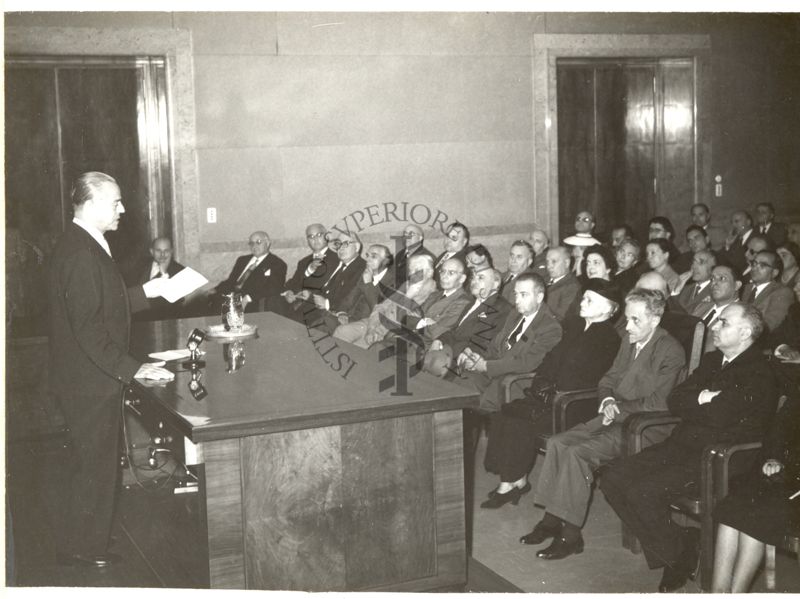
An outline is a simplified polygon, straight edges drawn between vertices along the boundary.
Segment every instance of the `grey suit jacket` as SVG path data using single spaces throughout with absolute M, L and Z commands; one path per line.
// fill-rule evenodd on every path
M 770 331 L 775 329 L 785 318 L 791 305 L 795 299 L 792 290 L 780 283 L 773 281 L 766 286 L 757 297 L 753 297 L 755 291 L 755 287 L 752 283 L 748 283 L 744 288 L 741 296 L 743 302 L 750 303 L 759 309 Z
M 463 288 L 459 287 L 450 295 L 445 297 L 442 291 L 438 291 L 430 295 L 422 305 L 422 316 L 437 321 L 432 325 L 424 327 L 423 334 L 427 345 L 433 340 L 455 327 L 464 309 L 470 305 L 472 298 Z M 410 327 L 415 327 L 420 319 L 412 316 L 408 322 Z

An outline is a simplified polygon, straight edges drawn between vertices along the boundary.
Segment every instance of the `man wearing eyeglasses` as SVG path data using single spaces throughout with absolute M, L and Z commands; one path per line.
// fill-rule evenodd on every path
M 470 303 L 469 296 L 462 286 L 467 279 L 465 266 L 458 259 L 448 259 L 439 269 L 439 290 L 426 299 L 422 306 L 422 317 L 410 316 L 407 321 L 408 326 L 420 331 L 426 346 L 441 335 L 455 327 L 462 312 Z
M 416 255 L 428 255 L 434 258 L 434 254 L 424 247 L 424 234 L 422 228 L 414 224 L 409 224 L 404 228 L 403 233 L 404 248 L 398 251 L 395 260 L 396 267 L 394 271 L 395 278 L 394 285 L 397 289 L 406 279 L 407 267 L 410 257 Z M 393 284 L 389 280 L 386 284 Z
M 339 239 L 337 254 L 339 259 L 339 263 L 331 275 L 322 286 L 318 292 L 313 292 L 311 298 L 317 309 L 327 311 L 338 312 L 346 310 L 345 299 L 356 287 L 366 267 L 366 261 L 360 256 L 361 242 L 354 232 L 351 236 L 344 236 Z
M 776 253 L 770 250 L 765 250 L 757 253 L 751 262 L 750 281 L 745 287 L 742 293 L 742 303 L 751 304 L 759 310 L 764 318 L 768 329 L 772 331 L 784 320 L 794 299 L 794 295 L 791 289 L 776 281 L 782 270 L 782 262 Z
M 288 304 L 298 308 L 302 304 L 296 300 L 307 300 L 313 292 L 319 290 L 330 277 L 339 264 L 339 259 L 336 251 L 328 247 L 327 230 L 321 223 L 310 224 L 306 229 L 306 241 L 312 253 L 299 260 L 293 276 L 286 283 L 282 295 Z
M 267 310 L 273 310 L 278 304 L 278 300 L 283 289 L 287 270 L 286 262 L 270 252 L 271 241 L 267 233 L 263 231 L 256 231 L 250 235 L 248 242 L 251 253 L 237 258 L 229 277 L 218 285 L 214 290 L 217 295 L 217 303 L 219 295 L 233 292 L 241 293 L 246 312 L 253 312 Z

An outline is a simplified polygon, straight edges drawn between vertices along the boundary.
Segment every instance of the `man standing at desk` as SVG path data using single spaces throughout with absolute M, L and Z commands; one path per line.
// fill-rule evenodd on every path
M 141 310 L 148 307 L 142 285 L 127 290 L 103 234 L 117 229 L 120 216 L 124 211 L 119 188 L 112 176 L 97 172 L 87 172 L 78 177 L 71 191 L 74 216 L 52 253 L 49 277 L 51 391 L 61 406 L 69 431 L 71 450 L 68 488 L 64 490 L 58 524 L 57 555 L 59 563 L 104 567 L 118 561 L 119 557 L 107 552 L 112 523 L 113 504 L 118 478 L 118 450 L 123 386 L 135 378 L 171 380 L 174 374 L 153 364 L 143 364 L 128 353 L 131 306 Z

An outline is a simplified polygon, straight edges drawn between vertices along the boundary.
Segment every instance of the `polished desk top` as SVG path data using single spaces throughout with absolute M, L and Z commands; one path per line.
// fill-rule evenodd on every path
M 293 430 L 478 406 L 478 395 L 472 388 L 444 381 L 423 372 L 407 378 L 407 395 L 398 395 L 395 385 L 380 392 L 379 382 L 396 374 L 395 357 L 378 360 L 378 349 L 365 350 L 332 338 L 318 329 L 310 328 L 272 313 L 247 314 L 247 323 L 257 325 L 257 337 L 239 340 L 245 351 L 245 363 L 237 370 L 229 371 L 232 342 L 206 339 L 200 348 L 206 352 L 200 381 L 208 395 L 195 400 L 189 387 L 193 374 L 182 366 L 183 360 L 168 362 L 166 367 L 176 372 L 175 380 L 166 384 L 135 380 L 134 387 L 139 394 L 158 402 L 166 419 L 194 442 L 215 440 L 281 431 Z M 220 323 L 219 318 L 209 317 L 134 324 L 132 332 L 132 353 L 145 361 L 149 352 L 184 348 L 190 330 Z

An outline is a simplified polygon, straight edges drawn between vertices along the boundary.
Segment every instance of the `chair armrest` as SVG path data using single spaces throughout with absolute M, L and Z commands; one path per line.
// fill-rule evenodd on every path
M 733 457 L 744 452 L 755 452 L 762 447 L 762 442 L 751 442 L 736 444 L 717 444 L 704 448 L 701 469 L 701 497 L 704 501 L 704 505 L 712 509 L 716 503 L 727 495 L 729 490 L 730 470 L 730 464 Z
M 592 413 L 592 415 L 596 415 L 597 403 L 597 389 L 593 388 L 579 390 L 558 392 L 553 399 L 553 433 L 556 434 L 567 430 L 580 422 L 567 422 L 568 408 L 574 408 L 577 403 L 591 404 L 591 411 L 588 406 L 581 406 Z
M 505 375 L 501 380 L 501 386 L 503 401 L 503 403 L 511 403 L 511 389 L 514 384 L 520 381 L 527 380 L 532 380 L 535 376 L 535 372 L 530 373 L 512 374 Z
M 666 411 L 657 411 L 655 412 L 644 412 L 631 415 L 625 421 L 623 425 L 623 442 L 622 455 L 627 456 L 633 455 L 640 452 L 643 448 L 643 434 L 646 429 L 656 426 L 662 426 L 680 423 L 680 418 Z

